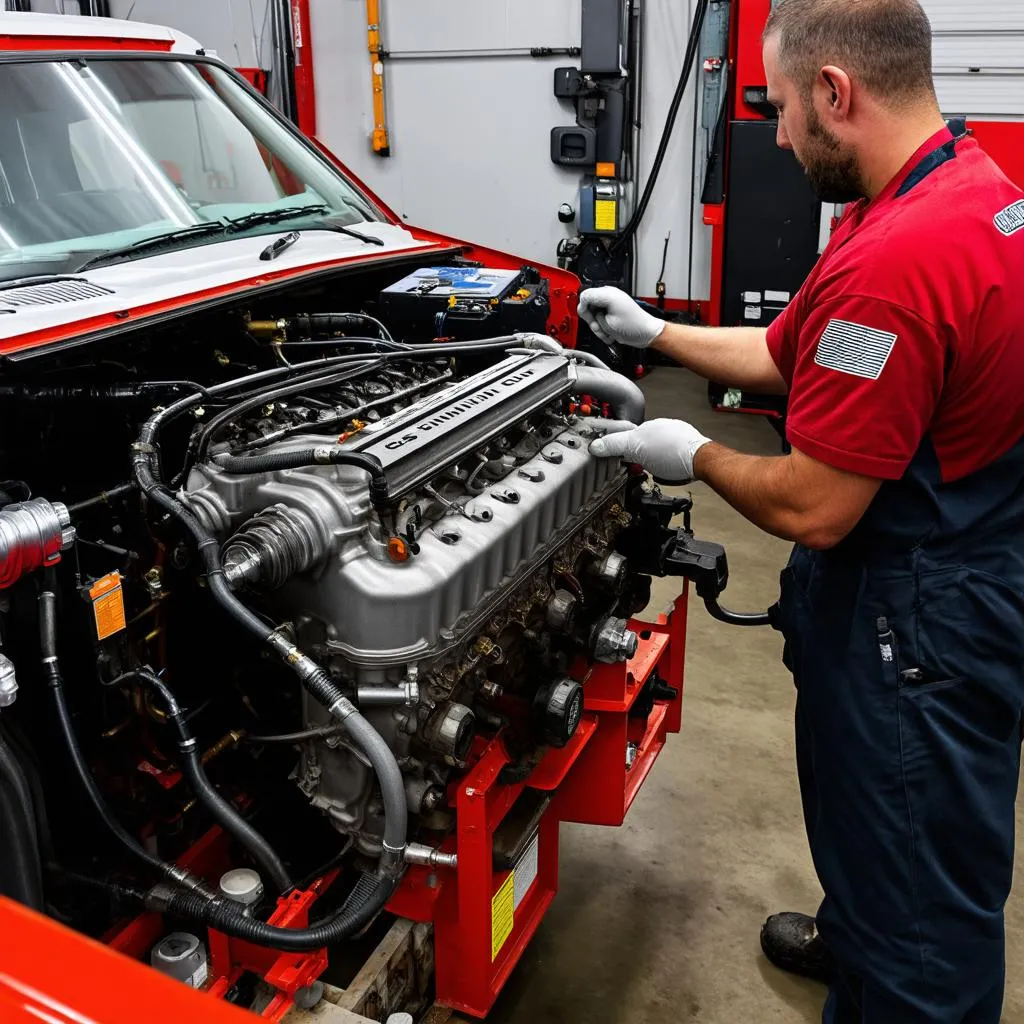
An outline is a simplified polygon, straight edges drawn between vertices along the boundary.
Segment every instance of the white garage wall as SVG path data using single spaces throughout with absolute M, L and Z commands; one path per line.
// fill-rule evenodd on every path
M 558 240 L 573 232 L 557 221 L 559 203 L 575 203 L 580 173 L 551 163 L 549 135 L 553 125 L 574 123 L 573 105 L 556 100 L 552 92 L 553 68 L 579 62 L 571 58 L 485 57 L 388 61 L 384 67 L 392 157 L 377 157 L 369 144 L 373 120 L 364 0 L 311 0 L 319 137 L 387 202 L 411 222 L 505 249 L 532 260 L 553 263 Z M 578 46 L 580 41 L 580 0 L 382 0 L 383 46 L 389 50 L 493 50 L 538 46 Z M 638 288 L 642 294 L 653 294 L 666 233 L 672 233 L 666 278 L 669 297 L 687 296 L 693 87 L 682 105 L 671 147 L 639 240 Z M 642 181 L 651 165 L 680 66 L 690 23 L 692 0 L 647 0 Z M 694 296 L 708 297 L 710 246 L 696 206 Z
M 944 113 L 1005 120 L 1024 120 L 1024 4 L 1018 0 L 921 0 L 931 20 L 934 36 L 933 54 L 937 94 Z
M 269 21 L 266 17 L 268 0 L 155 0 L 110 0 L 111 17 L 130 18 L 134 21 L 166 25 L 193 36 L 206 48 L 216 50 L 222 58 L 236 67 L 269 67 L 271 48 Z M 31 0 L 34 13 L 52 13 L 79 14 L 78 0 Z

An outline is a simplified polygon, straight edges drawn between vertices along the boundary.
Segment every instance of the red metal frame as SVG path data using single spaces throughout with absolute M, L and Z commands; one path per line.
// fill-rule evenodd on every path
M 36 52 L 57 51 L 61 52 L 112 51 L 170 52 L 174 45 L 172 40 L 160 40 L 116 37 L 85 37 L 77 38 L 57 35 L 53 36 L 35 35 L 0 35 L 0 51 L 27 51 Z
M 294 78 L 298 128 L 308 136 L 315 136 L 317 129 L 317 122 L 310 7 L 309 0 L 291 0 L 291 7 L 294 61 Z
M 267 73 L 261 68 L 239 67 L 234 69 L 247 80 L 256 90 L 262 94 L 266 95 L 267 79 Z
M 972 120 L 968 120 L 968 127 L 980 145 L 1018 187 L 1024 189 L 1024 123 Z
M 738 0 L 734 7 L 730 31 L 730 78 L 733 94 L 731 106 L 731 118 L 737 120 L 765 120 L 764 115 L 744 102 L 743 87 L 766 87 L 766 78 L 763 65 L 762 50 L 762 36 L 771 8 L 771 0 Z

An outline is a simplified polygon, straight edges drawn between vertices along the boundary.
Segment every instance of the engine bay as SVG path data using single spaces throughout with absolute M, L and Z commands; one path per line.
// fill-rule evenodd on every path
M 0 534 L 7 551 L 1 608 L 0 735 L 7 765 L 24 792 L 4 791 L 2 805 L 13 840 L 0 858 L 0 891 L 92 937 L 107 938 L 136 913 L 157 912 L 200 935 L 206 927 L 274 949 L 313 950 L 356 934 L 380 913 L 411 864 L 454 867 L 455 787 L 497 736 L 508 754 L 501 781 L 523 782 L 550 751 L 570 744 L 583 716 L 585 665 L 626 663 L 640 642 L 628 621 L 649 603 L 651 577 L 627 554 L 640 502 L 658 495 L 641 473 L 588 454 L 589 440 L 611 422 L 643 420 L 643 396 L 632 382 L 530 328 L 546 319 L 545 281 L 530 267 L 504 277 L 500 294 L 468 300 L 460 293 L 473 265 L 416 267 L 407 259 L 176 314 L 161 324 L 7 360 L 0 383 L 3 426 Z M 308 929 L 284 929 L 265 922 L 276 900 L 334 872 L 349 880 Z M 212 828 L 222 830 L 231 870 L 218 881 L 182 866 Z

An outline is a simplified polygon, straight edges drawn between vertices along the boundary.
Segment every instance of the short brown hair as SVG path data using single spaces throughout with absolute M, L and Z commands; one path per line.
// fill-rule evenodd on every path
M 779 0 L 769 16 L 763 38 L 778 35 L 780 67 L 795 83 L 803 95 L 808 96 L 819 70 L 829 63 L 841 67 L 878 98 L 899 104 L 935 94 L 932 76 L 932 35 L 930 22 L 918 0 Z

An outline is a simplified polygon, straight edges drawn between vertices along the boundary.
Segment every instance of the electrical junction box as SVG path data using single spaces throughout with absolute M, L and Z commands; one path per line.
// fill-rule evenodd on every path
M 547 282 L 534 267 L 523 266 L 518 271 L 470 266 L 434 266 L 419 269 L 382 291 L 379 297 L 379 315 L 396 334 L 416 337 L 471 339 L 523 331 L 545 333 L 550 310 Z
M 590 235 L 614 235 L 619 234 L 628 220 L 624 183 L 613 179 L 598 178 L 581 186 L 580 195 L 578 224 L 581 234 Z

